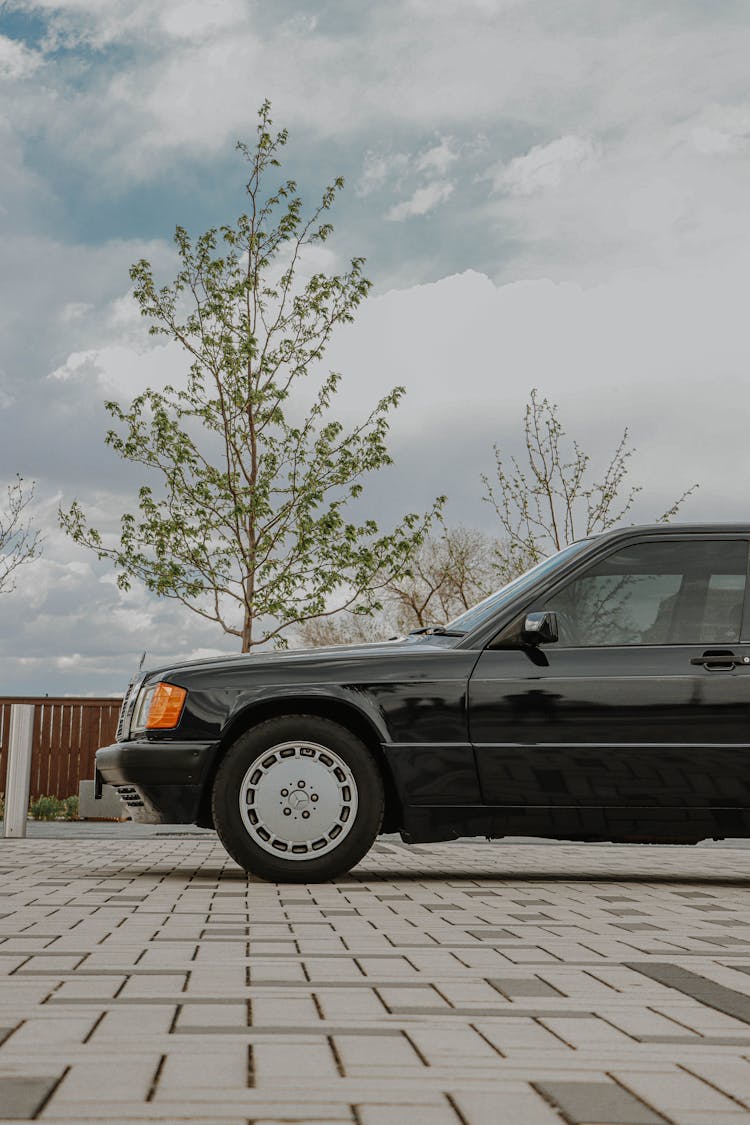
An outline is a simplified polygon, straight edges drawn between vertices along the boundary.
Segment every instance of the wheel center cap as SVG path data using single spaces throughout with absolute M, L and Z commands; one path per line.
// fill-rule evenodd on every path
M 300 810 L 305 808 L 310 804 L 310 799 L 307 793 L 302 790 L 295 790 L 290 795 L 288 801 L 289 806 L 295 810 Z

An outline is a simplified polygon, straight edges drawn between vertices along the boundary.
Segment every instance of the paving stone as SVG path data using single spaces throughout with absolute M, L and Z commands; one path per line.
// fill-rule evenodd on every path
M 45 1076 L 0 1076 L 0 1120 L 30 1120 L 36 1117 L 59 1081 L 59 1074 L 53 1077 Z
M 633 1070 L 619 1065 L 611 1073 L 627 1088 L 669 1117 L 677 1117 L 690 1112 L 703 1112 L 708 1120 L 715 1113 L 734 1112 L 740 1109 L 729 1096 L 681 1068 L 679 1072 L 657 1074 Z
M 404 1125 L 403 1107 L 398 1105 L 390 1106 L 379 1106 L 358 1105 L 357 1110 L 357 1118 L 360 1125 Z M 410 1125 L 459 1125 L 460 1119 L 450 1104 L 443 1106 L 436 1106 L 424 1107 L 415 1111 L 415 1107 L 410 1107 L 408 1120 Z
M 177 1006 L 161 1004 L 147 1007 L 142 1005 L 107 1011 L 100 1022 L 95 1027 L 90 1038 L 90 1042 L 107 1046 L 114 1042 L 118 1043 L 129 1041 L 135 1044 L 139 1044 L 149 1037 L 168 1033 L 171 1029 L 177 1014 Z
M 729 1112 L 713 1113 L 710 1119 L 710 1125 L 747 1125 L 750 1120 L 750 1114 L 744 1112 L 738 1108 L 736 1111 Z M 680 1114 L 680 1125 L 706 1125 L 706 1116 L 701 1112 L 686 1111 Z
M 55 1018 L 57 1014 L 47 1008 L 41 1008 L 35 1016 L 24 1021 L 15 1032 L 12 1047 L 14 1053 L 27 1051 L 32 1054 L 37 1053 L 42 1046 L 58 1043 L 62 1044 L 81 1042 L 91 1033 L 100 1018 L 100 1014 L 96 1013 Z
M 454 1062 L 460 1060 L 460 1065 L 494 1065 L 497 1061 L 497 1052 L 483 1036 L 471 1026 L 463 1027 L 459 1025 L 445 1030 L 429 1027 L 424 1027 L 409 1029 L 408 1033 L 410 1041 L 428 1065 L 435 1066 L 445 1062 Z
M 146 1101 L 163 1063 L 163 1055 L 153 1051 L 145 1054 L 128 1053 L 123 1057 L 115 1059 L 98 1058 L 95 1072 L 87 1062 L 74 1063 L 66 1073 L 55 1094 L 54 1102 L 56 1111 L 64 1103 L 99 1103 L 104 1092 L 108 1100 L 122 1099 L 124 1108 L 136 1101 Z
M 612 1082 L 542 1081 L 533 1083 L 534 1088 L 554 1107 L 559 1109 L 564 1121 L 572 1125 L 592 1125 L 605 1122 L 609 1125 L 667 1125 L 667 1119 L 655 1112 L 628 1091 Z
M 406 1035 L 401 1031 L 397 1036 L 385 1037 L 371 1036 L 367 1034 L 356 1036 L 338 1033 L 331 1036 L 336 1054 L 344 1073 L 348 1073 L 349 1068 L 366 1067 L 369 1071 L 376 1067 L 387 1075 L 394 1066 L 402 1067 L 406 1066 L 416 1072 L 422 1072 L 425 1062 Z
M 727 988 L 680 966 L 667 963 L 651 963 L 645 964 L 633 963 L 626 966 L 656 981 L 680 992 L 741 1022 L 750 1024 L 750 995 Z
M 720 1090 L 750 1108 L 750 1063 L 745 1059 L 713 1059 L 705 1061 L 696 1059 L 683 1067 L 687 1072 Z
M 252 1048 L 253 1084 L 259 1088 L 269 1086 L 273 1088 L 289 1079 L 292 1072 L 295 1078 L 317 1083 L 327 1080 L 334 1081 L 341 1073 L 341 1057 L 329 1036 L 321 1041 L 296 1043 L 291 1053 L 275 1043 L 255 1043 Z
M 566 995 L 537 977 L 527 979 L 515 978 L 488 978 L 486 982 L 500 993 L 510 999 L 517 997 L 545 997 Z
M 321 1016 L 312 996 L 289 995 L 280 991 L 274 995 L 256 995 L 252 1002 L 252 1018 L 249 1022 L 255 1025 L 267 1026 L 284 1025 L 292 1028 L 301 1025 L 314 1024 Z
M 376 990 L 359 988 L 355 990 L 340 988 L 316 988 L 315 997 L 324 1019 L 337 1022 L 359 1019 L 379 1019 L 387 1009 Z
M 463 1091 L 453 1091 L 450 1097 L 452 1105 L 456 1108 L 467 1125 L 498 1125 L 502 1123 L 517 1125 L 560 1125 L 561 1119 L 557 1111 L 534 1090 L 529 1088 L 519 1091 L 514 1089 L 506 1090 L 500 1088 L 491 1092 Z
M 230 1087 L 240 1087 L 252 1084 L 253 1066 L 257 1048 L 249 1051 L 246 1044 L 223 1044 L 219 1050 L 208 1051 L 204 1046 L 202 1050 L 174 1051 L 163 1057 L 159 1069 L 152 1077 L 152 1086 L 163 1094 L 169 1091 L 182 1091 L 205 1087 L 215 1091 Z M 295 1049 L 295 1067 L 298 1053 Z

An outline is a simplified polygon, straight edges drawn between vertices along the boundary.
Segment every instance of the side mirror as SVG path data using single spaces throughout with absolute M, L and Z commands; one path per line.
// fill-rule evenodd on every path
M 557 615 L 553 612 L 545 611 L 543 612 L 535 612 L 527 614 L 523 626 L 521 638 L 523 643 L 534 646 L 541 644 L 552 643 L 558 640 L 558 632 Z

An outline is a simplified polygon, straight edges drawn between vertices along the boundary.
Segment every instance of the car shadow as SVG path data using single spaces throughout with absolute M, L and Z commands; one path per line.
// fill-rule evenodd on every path
M 332 881 L 335 886 L 401 882 L 438 882 L 451 884 L 457 880 L 479 883 L 559 883 L 582 884 L 598 883 L 611 884 L 646 883 L 732 886 L 750 888 L 750 876 L 724 875 L 716 873 L 686 874 L 682 873 L 656 872 L 643 869 L 605 873 L 599 870 L 551 870 L 525 872 L 516 868 L 510 871 L 495 867 L 485 870 L 452 868 L 441 871 L 411 868 L 407 873 L 401 868 L 386 869 L 382 868 L 370 871 L 358 867 L 356 871 L 358 878 L 353 882 L 340 879 Z
M 497 884 L 592 884 L 623 885 L 638 883 L 712 886 L 750 888 L 750 871 L 746 877 L 731 873 L 654 871 L 633 863 L 632 868 L 618 871 L 602 871 L 595 868 L 563 869 L 550 866 L 542 870 L 525 871 L 519 867 L 507 868 L 497 865 L 485 869 L 452 867 L 441 869 L 422 867 L 380 867 L 370 869 L 366 866 L 358 866 L 353 872 L 323 884 L 287 883 L 273 884 L 285 888 L 291 898 L 297 888 L 331 885 L 341 890 L 384 884 L 440 883 L 452 885 L 457 881 L 471 883 L 475 889 L 484 883 L 492 884 L 494 890 Z M 93 878 L 119 877 L 135 878 L 142 876 L 183 883 L 194 879 L 241 886 L 252 884 L 264 885 L 266 881 L 237 869 L 202 865 L 193 869 L 177 868 L 164 864 L 134 864 L 115 868 L 110 871 L 98 870 Z M 69 877 L 81 879 L 80 867 Z

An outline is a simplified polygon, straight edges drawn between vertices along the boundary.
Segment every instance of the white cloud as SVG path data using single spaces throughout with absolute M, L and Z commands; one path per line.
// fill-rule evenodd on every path
M 2 595 L 4 637 L 16 639 L 0 656 L 0 674 L 6 693 L 48 693 L 107 694 L 123 690 L 144 649 L 148 649 L 148 664 L 152 667 L 208 651 L 227 652 L 237 648 L 231 639 L 222 644 L 221 636 L 169 600 L 156 600 L 137 583 L 128 592 L 117 589 L 110 567 L 74 544 L 57 526 L 56 511 L 60 497 L 56 494 L 41 504 L 35 514 L 48 532 L 42 556 L 17 571 L 17 587 L 14 593 Z M 87 497 L 88 507 L 100 526 L 111 526 L 113 514 L 122 510 L 122 496 L 99 492 Z
M 34 73 L 43 61 L 41 53 L 29 48 L 24 44 L 0 34 L 0 79 L 18 80 L 23 79 Z
M 596 151 L 592 142 L 587 138 L 568 135 L 544 145 L 533 146 L 525 155 L 513 158 L 508 164 L 495 169 L 491 174 L 495 191 L 506 191 L 513 195 L 525 196 L 556 189 L 568 178 L 593 167 L 596 161 Z
M 95 306 L 89 302 L 68 302 L 63 305 L 58 314 L 59 319 L 62 323 L 67 324 L 81 319 L 88 314 L 94 311 Z
M 103 398 L 130 399 L 149 387 L 158 389 L 169 383 L 174 386 L 185 385 L 188 362 L 180 345 L 171 342 L 155 346 L 147 346 L 122 343 L 71 353 L 64 363 L 50 373 L 49 379 L 70 384 L 77 384 L 91 394 L 97 394 Z
M 446 138 L 436 145 L 428 149 L 416 158 L 416 171 L 444 175 L 459 157 L 451 138 Z
M 231 30 L 247 24 L 247 5 L 241 0 L 181 0 L 177 3 L 165 3 L 161 0 L 160 9 L 160 22 L 165 31 L 176 39 L 185 39 L 196 40 L 217 32 Z
M 377 193 L 391 196 L 409 189 L 408 197 L 390 206 L 384 215 L 387 221 L 398 222 L 427 214 L 453 195 L 454 184 L 446 178 L 446 173 L 459 157 L 453 138 L 447 137 L 412 154 L 368 150 L 363 158 L 362 170 L 356 189 L 361 198 Z
M 366 197 L 390 184 L 399 183 L 409 167 L 411 162 L 411 157 L 404 153 L 385 153 L 368 150 L 364 155 L 361 173 L 356 188 L 357 196 Z
M 430 17 L 440 16 L 459 17 L 465 17 L 467 12 L 478 15 L 484 18 L 492 18 L 511 8 L 523 4 L 526 0 L 403 0 L 404 7 L 419 15 Z
M 0 176 L 0 232 L 16 235 L 32 214 L 37 214 L 37 208 L 50 213 L 54 206 L 53 193 L 41 174 L 30 170 L 24 158 L 24 140 L 20 123 L 22 115 L 19 106 L 25 102 L 23 90 L 35 88 L 35 84 L 18 80 L 16 84 L 8 82 L 7 102 L 15 101 L 15 112 L 4 115 L 0 111 L 0 151 L 3 171 Z
M 696 151 L 707 156 L 726 156 L 746 152 L 750 144 L 750 106 L 710 106 L 686 125 L 691 143 Z
M 703 111 L 712 102 L 744 99 L 750 31 L 747 21 L 725 19 L 709 5 L 683 16 L 678 6 L 651 12 L 642 6 L 612 5 L 604 19 L 597 0 L 579 0 L 576 21 L 561 26 L 555 7 L 543 2 L 398 0 L 356 8 L 353 34 L 337 33 L 335 23 L 312 8 L 301 17 L 289 9 L 247 5 L 240 0 L 164 0 L 159 4 L 142 0 L 15 0 L 14 6 L 46 14 L 57 34 L 94 48 L 116 43 L 138 48 L 126 65 L 91 67 L 86 85 L 65 90 L 71 72 L 55 60 L 48 61 L 69 97 L 60 97 L 53 77 L 26 107 L 35 130 L 52 132 L 91 168 L 91 174 L 117 186 L 146 178 L 185 155 L 210 156 L 254 125 L 254 110 L 266 94 L 271 95 L 279 120 L 317 140 L 355 138 L 364 150 L 384 136 L 412 134 L 406 144 L 420 146 L 425 136 L 444 135 L 461 140 L 467 130 L 490 130 L 501 121 L 529 132 L 566 138 L 660 132 Z M 544 175 L 527 167 L 524 184 Z M 722 143 L 699 135 L 697 144 Z
M 377 193 L 391 196 L 408 191 L 408 196 L 387 209 L 385 217 L 388 221 L 397 222 L 427 214 L 451 197 L 455 189 L 454 183 L 447 179 L 446 174 L 459 158 L 459 150 L 453 137 L 444 137 L 436 144 L 430 144 L 411 154 L 400 152 L 369 150 L 365 153 L 356 191 L 361 198 Z
M 514 256 L 500 263 L 496 276 L 503 279 L 547 276 L 557 280 L 570 279 L 586 284 L 604 281 L 625 271 L 651 269 L 672 273 L 705 268 L 723 254 L 732 258 L 739 247 L 750 247 L 750 215 L 746 206 L 750 185 L 750 149 L 737 148 L 730 160 L 696 151 L 691 139 L 691 128 L 681 124 L 667 130 L 633 135 L 597 150 L 596 160 L 555 170 L 556 186 L 539 186 L 534 169 L 515 168 L 511 190 L 492 191 L 483 214 L 498 236 L 512 237 Z
M 48 21 L 46 41 L 46 49 L 71 48 L 82 43 L 99 50 L 114 43 L 153 42 L 160 33 L 176 40 L 200 39 L 232 29 L 247 23 L 247 7 L 242 0 L 161 0 L 157 5 L 148 0 L 67 0 L 14 0 L 13 7 L 47 16 Z
M 436 181 L 423 187 L 417 188 L 409 198 L 391 207 L 386 214 L 386 220 L 398 222 L 412 217 L 426 215 L 448 199 L 452 195 L 454 188 L 450 182 L 442 181 Z
M 22 365 L 25 383 L 31 374 L 40 376 L 53 367 L 60 366 L 70 351 L 93 347 L 137 338 L 149 345 L 145 324 L 139 314 L 136 302 L 122 292 L 130 263 L 143 257 L 152 261 L 157 275 L 172 268 L 174 261 L 173 249 L 161 241 L 123 240 L 115 239 L 97 244 L 70 244 L 44 234 L 13 231 L 3 235 L 3 270 L 0 276 L 0 346 L 5 352 L 8 373 L 20 378 Z M 48 204 L 42 195 L 33 202 L 42 209 Z M 46 371 L 39 371 L 40 362 L 46 364 Z
M 742 451 L 750 394 L 745 374 L 748 333 L 743 302 L 744 253 L 739 247 L 733 257 L 721 252 L 711 263 L 676 272 L 642 271 L 589 287 L 543 280 L 498 285 L 474 271 L 370 300 L 363 306 L 356 325 L 344 330 L 332 347 L 329 362 L 350 377 L 343 396 L 349 421 L 361 410 L 362 388 L 405 383 L 408 395 L 394 417 L 393 434 L 398 470 L 383 486 L 382 509 L 392 511 L 394 493 L 400 505 L 424 503 L 443 490 L 450 495 L 449 519 L 479 524 L 489 518 L 480 500 L 479 473 L 490 469 L 492 441 L 520 454 L 522 410 L 533 385 L 559 403 L 569 430 L 597 460 L 609 453 L 627 424 L 639 453 L 633 462 L 633 478 L 646 485 L 634 518 L 653 519 L 687 486 L 698 480 L 702 487 L 685 511 L 687 519 L 746 518 L 743 486 L 728 486 L 724 469 L 727 451 Z

